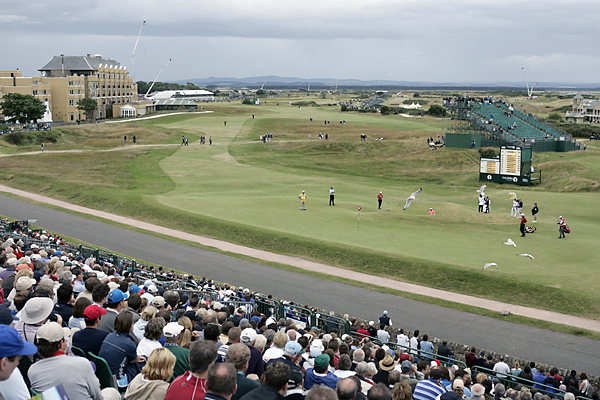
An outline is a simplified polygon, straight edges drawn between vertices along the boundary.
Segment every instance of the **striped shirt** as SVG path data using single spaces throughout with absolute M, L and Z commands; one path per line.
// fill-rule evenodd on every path
M 446 389 L 440 385 L 437 381 L 431 379 L 427 379 L 418 382 L 414 390 L 413 395 L 414 400 L 435 400 L 439 396 L 446 392 Z

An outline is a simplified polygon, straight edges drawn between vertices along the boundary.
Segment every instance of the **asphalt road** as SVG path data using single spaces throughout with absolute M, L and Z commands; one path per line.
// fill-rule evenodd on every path
M 600 366 L 597 356 L 600 352 L 600 341 L 529 327 L 432 305 L 278 269 L 188 246 L 62 212 L 0 195 L 0 214 L 17 219 L 37 219 L 36 225 L 57 233 L 76 238 L 142 260 L 239 286 L 249 287 L 254 291 L 271 294 L 276 297 L 288 299 L 300 304 L 306 304 L 369 320 L 376 320 L 384 309 L 388 310 L 395 326 L 411 330 L 418 329 L 424 334 L 524 359 L 599 376 Z

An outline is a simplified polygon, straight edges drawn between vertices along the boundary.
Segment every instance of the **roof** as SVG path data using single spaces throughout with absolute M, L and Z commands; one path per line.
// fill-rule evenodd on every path
M 155 101 L 154 105 L 159 106 L 171 105 L 184 106 L 196 106 L 196 103 L 191 100 L 185 99 L 169 98 L 171 99 L 160 99 Z
M 41 71 L 63 70 L 74 71 L 95 71 L 102 63 L 111 66 L 119 67 L 120 65 L 117 61 L 103 58 L 99 55 L 91 56 L 55 56 L 43 67 L 38 70 Z
M 583 99 L 583 96 L 581 94 L 577 94 L 574 98 L 575 99 Z
M 166 99 L 180 96 L 184 97 L 203 96 L 212 96 L 213 94 L 212 92 L 204 90 L 170 90 L 166 91 L 157 92 L 153 97 L 155 99 Z

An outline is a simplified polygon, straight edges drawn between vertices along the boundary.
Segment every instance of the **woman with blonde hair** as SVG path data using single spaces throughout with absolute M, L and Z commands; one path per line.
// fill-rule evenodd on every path
M 175 355 L 166 348 L 162 347 L 152 351 L 148 359 L 146 364 L 141 371 L 128 385 L 124 396 L 125 400 L 164 400 L 169 386 L 168 380 L 171 378 L 176 361 Z
M 412 400 L 412 391 L 410 387 L 405 381 L 402 381 L 395 384 L 392 395 L 392 400 Z
M 179 346 L 183 348 L 189 349 L 189 346 L 192 340 L 192 329 L 193 329 L 191 321 L 188 317 L 183 316 L 177 321 L 179 325 L 184 326 L 184 330 L 181 333 L 180 339 Z
M 267 338 L 264 335 L 260 334 L 258 334 L 256 339 L 253 345 L 253 347 L 260 351 L 262 355 L 262 352 L 263 354 L 267 342 Z
M 267 363 L 270 359 L 274 359 L 282 357 L 284 353 L 284 349 L 288 339 L 286 332 L 280 331 L 274 335 L 273 340 L 273 344 L 271 348 L 266 349 L 263 355 L 263 360 Z
M 143 340 L 146 326 L 150 320 L 156 317 L 158 311 L 154 306 L 149 306 L 144 309 L 138 321 L 134 324 L 133 333 L 139 340 Z

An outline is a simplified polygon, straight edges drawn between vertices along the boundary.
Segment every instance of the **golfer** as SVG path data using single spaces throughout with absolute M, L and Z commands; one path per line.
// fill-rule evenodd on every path
M 534 203 L 534 206 L 531 211 L 533 217 L 533 221 L 531 222 L 536 223 L 537 221 L 537 215 L 539 211 L 539 209 L 537 203 Z
M 300 210 L 306 210 L 306 209 L 305 205 L 307 196 L 306 197 L 305 191 L 302 191 L 302 193 L 298 195 L 298 199 L 299 198 L 301 203 L 300 204 Z
M 521 219 L 520 226 L 521 237 L 525 237 L 526 233 L 525 232 L 525 225 L 527 221 L 527 220 L 524 213 L 521 213 L 520 216 Z
M 565 238 L 565 234 L 567 227 L 567 225 L 562 215 L 561 217 L 560 215 L 559 220 L 557 223 L 559 226 L 559 235 L 558 239 Z
M 381 209 L 382 202 L 383 200 L 383 195 L 381 190 L 380 192 L 377 196 L 378 204 L 378 209 Z
M 329 194 L 329 206 L 335 206 L 334 199 L 335 195 L 335 191 L 333 187 L 330 187 Z

